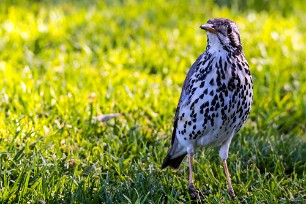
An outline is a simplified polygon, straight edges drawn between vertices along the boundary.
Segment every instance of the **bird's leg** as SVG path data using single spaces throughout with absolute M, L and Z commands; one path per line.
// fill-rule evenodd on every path
M 233 189 L 231 181 L 230 176 L 228 169 L 226 160 L 228 157 L 228 153 L 230 144 L 234 134 L 234 132 L 233 132 L 229 139 L 223 143 L 221 147 L 219 152 L 221 159 L 222 159 L 225 172 L 227 180 L 228 186 L 228 192 L 232 198 L 233 200 L 234 198 L 235 200 L 236 196 Z
M 224 159 L 223 162 L 223 164 L 227 180 L 228 186 L 228 192 L 234 201 L 236 198 L 236 196 L 232 186 L 231 180 L 227 165 L 226 159 Z
M 196 188 L 195 187 L 193 181 L 193 171 L 192 164 L 193 158 L 193 154 L 188 154 L 189 158 L 189 191 L 191 199 L 202 199 L 199 195 Z
M 189 155 L 189 184 L 191 185 L 192 184 L 193 186 L 193 173 L 192 164 L 193 158 L 193 154 L 189 154 L 188 157 Z

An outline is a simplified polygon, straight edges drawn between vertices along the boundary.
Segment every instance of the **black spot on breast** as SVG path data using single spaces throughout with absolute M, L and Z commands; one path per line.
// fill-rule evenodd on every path
M 215 106 L 218 100 L 218 95 L 215 95 L 211 103 L 212 106 Z
M 224 63 L 224 67 L 227 67 L 228 66 L 228 62 L 227 64 L 228 61 L 225 61 Z
M 192 88 L 191 92 L 193 93 L 191 94 L 192 96 L 195 92 L 197 88 L 195 86 L 194 88 Z
M 222 85 L 218 87 L 217 92 L 222 92 L 226 91 L 226 86 L 224 82 Z
M 241 72 L 242 70 L 242 65 L 240 63 L 236 63 L 238 64 L 238 68 Z
M 222 66 L 222 57 L 219 57 L 219 65 L 218 65 L 220 69 Z
M 192 112 L 191 116 L 190 114 L 191 118 L 196 119 L 197 117 L 197 113 L 193 112 Z
M 245 72 L 247 75 L 251 75 L 250 70 L 246 68 L 245 67 Z
M 214 79 L 212 78 L 209 83 L 212 87 L 214 84 Z
M 204 124 L 207 124 L 208 121 L 206 117 L 204 120 Z
M 228 89 L 229 91 L 233 91 L 235 88 L 235 81 L 234 77 L 231 77 L 228 83 Z
M 218 101 L 215 106 L 215 108 L 217 111 L 220 107 L 220 103 Z
M 212 96 L 213 96 L 214 92 L 212 89 L 209 94 Z
M 221 84 L 221 72 L 219 71 L 217 71 L 217 76 L 216 80 L 217 86 L 221 86 L 222 82 Z
M 249 84 L 248 79 L 249 78 L 245 77 L 245 84 Z
M 210 120 L 212 128 L 214 125 L 214 118 L 212 118 Z
M 230 62 L 231 62 L 231 58 L 230 60 L 231 55 L 227 55 L 227 61 Z

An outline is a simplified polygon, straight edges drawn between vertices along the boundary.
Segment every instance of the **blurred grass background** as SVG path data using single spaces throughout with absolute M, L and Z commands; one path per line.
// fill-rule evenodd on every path
M 188 176 L 185 163 L 178 172 L 158 170 L 169 147 L 174 113 L 187 70 L 206 47 L 206 34 L 197 27 L 213 17 L 225 17 L 234 20 L 239 27 L 244 50 L 254 78 L 254 103 L 249 120 L 233 141 L 228 162 L 235 190 L 242 203 L 283 203 L 292 202 L 305 203 L 306 137 L 306 74 L 305 70 L 306 42 L 305 5 L 304 1 L 239 1 L 170 1 L 158 0 L 153 2 L 145 1 L 11 1 L 5 0 L 0 3 L 0 107 L 0 203 L 184 203 L 190 201 L 187 194 Z M 232 202 L 226 192 L 226 180 L 218 154 L 218 148 L 200 149 L 196 157 L 195 174 L 197 188 L 213 192 L 205 198 L 208 203 Z M 117 112 L 123 114 L 117 118 L 101 124 L 93 120 L 93 116 Z

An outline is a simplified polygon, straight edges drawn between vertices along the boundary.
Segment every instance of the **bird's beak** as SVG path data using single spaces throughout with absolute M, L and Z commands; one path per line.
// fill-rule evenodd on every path
M 209 23 L 205 24 L 204 24 L 200 26 L 200 28 L 212 33 L 216 34 L 217 32 L 217 30 L 213 28 L 213 24 L 207 24 Z

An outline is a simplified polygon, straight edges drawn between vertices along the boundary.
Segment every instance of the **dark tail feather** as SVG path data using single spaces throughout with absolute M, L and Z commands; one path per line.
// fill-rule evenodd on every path
M 178 157 L 171 159 L 171 154 L 170 156 L 169 152 L 164 160 L 163 165 L 162 163 L 161 169 L 163 169 L 167 167 L 168 166 L 169 166 L 174 169 L 178 169 L 178 168 L 180 165 L 182 161 L 186 155 L 187 153 L 184 154 Z

